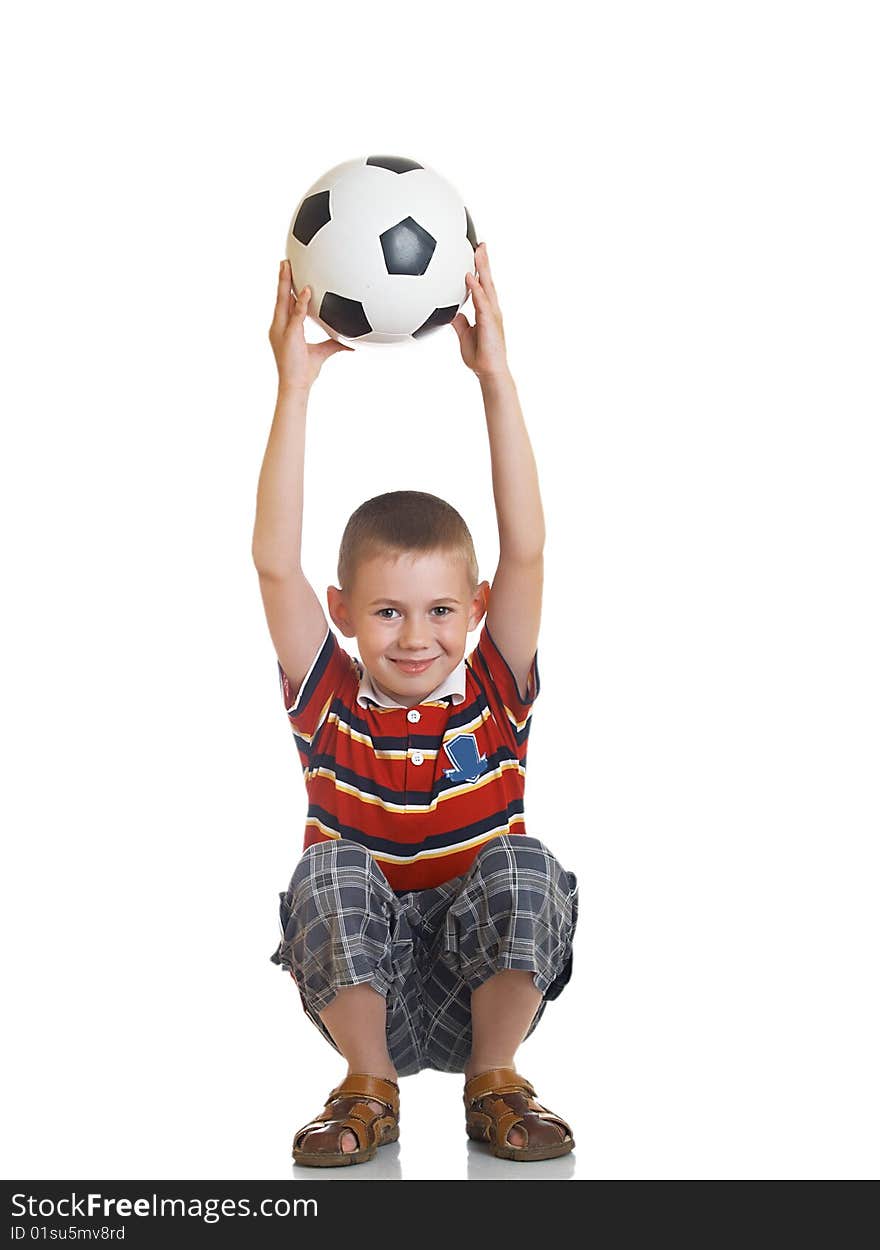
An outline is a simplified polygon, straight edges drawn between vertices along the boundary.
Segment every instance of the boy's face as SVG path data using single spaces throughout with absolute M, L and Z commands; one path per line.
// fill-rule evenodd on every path
M 468 631 L 476 628 L 486 611 L 489 583 L 481 582 L 472 594 L 464 560 L 454 555 L 440 551 L 413 555 L 408 553 L 373 557 L 359 565 L 352 591 L 347 595 L 335 587 L 327 587 L 328 605 L 332 619 L 346 637 L 356 637 L 361 659 L 378 691 L 407 706 L 415 706 L 444 681 L 463 659 Z

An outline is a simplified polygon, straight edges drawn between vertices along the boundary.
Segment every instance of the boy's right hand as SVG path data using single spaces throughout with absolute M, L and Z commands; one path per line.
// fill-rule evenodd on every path
M 292 291 L 293 280 L 289 260 L 281 262 L 275 311 L 269 334 L 279 373 L 279 388 L 308 391 L 318 375 L 325 359 L 340 351 L 355 350 L 331 338 L 318 343 L 306 343 L 303 328 L 311 293 L 310 287 L 304 287 L 297 298 Z

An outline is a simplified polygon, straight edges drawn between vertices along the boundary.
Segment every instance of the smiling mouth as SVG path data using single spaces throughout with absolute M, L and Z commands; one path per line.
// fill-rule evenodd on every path
M 434 657 L 421 661 L 407 661 L 394 659 L 390 662 L 396 663 L 404 672 L 419 672 L 423 671 L 439 657 Z

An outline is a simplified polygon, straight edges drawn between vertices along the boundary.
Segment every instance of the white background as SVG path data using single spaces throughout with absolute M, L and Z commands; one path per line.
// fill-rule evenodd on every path
M 296 1177 L 863 1177 L 877 1174 L 878 491 L 878 47 L 870 3 L 447 4 L 27 4 L 6 16 L 0 77 L 5 125 L 3 214 L 4 870 L 4 1150 L 0 1170 L 8 1178 L 290 1178 L 290 1140 L 342 1074 L 341 1061 L 303 1016 L 293 984 L 268 959 L 277 941 L 277 902 L 301 850 L 306 801 L 249 553 L 256 488 L 277 382 L 267 335 L 290 214 L 307 187 L 336 162 L 373 152 L 403 154 L 433 166 L 458 187 L 490 252 L 515 376 L 538 460 L 547 522 L 547 577 L 527 794 L 528 825 L 581 881 L 574 978 L 518 1057 L 542 1099 L 573 1122 L 579 1148 L 567 1161 L 514 1168 L 466 1144 L 459 1077 L 428 1072 L 403 1080 L 402 1142 L 366 1167 Z M 431 490 L 457 506 L 473 530 L 482 576 L 492 579 L 498 552 L 481 396 L 450 329 L 412 348 L 331 358 L 314 388 L 309 416 L 304 564 L 323 601 L 346 518 L 365 497 L 394 488 Z

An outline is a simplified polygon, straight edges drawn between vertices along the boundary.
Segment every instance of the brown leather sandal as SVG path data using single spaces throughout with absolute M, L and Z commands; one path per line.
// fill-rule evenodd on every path
M 295 1163 L 308 1166 L 341 1166 L 366 1162 L 374 1156 L 378 1147 L 397 1140 L 399 1136 L 399 1088 L 396 1082 L 368 1074 L 350 1074 L 331 1092 L 321 1115 L 297 1131 L 294 1137 L 292 1154 Z M 351 1153 L 343 1151 L 340 1144 L 342 1132 L 350 1130 L 359 1144 Z M 370 1099 L 382 1103 L 384 1111 L 378 1114 L 367 1104 Z
M 472 1140 L 487 1142 L 493 1155 L 503 1159 L 522 1161 L 535 1161 L 558 1157 L 571 1151 L 575 1144 L 571 1128 L 562 1118 L 548 1110 L 535 1100 L 535 1091 L 532 1085 L 512 1068 L 500 1068 L 481 1073 L 466 1082 L 464 1092 L 467 1134 Z M 526 1139 L 526 1145 L 514 1146 L 508 1140 L 508 1134 L 515 1125 L 522 1131 Z

